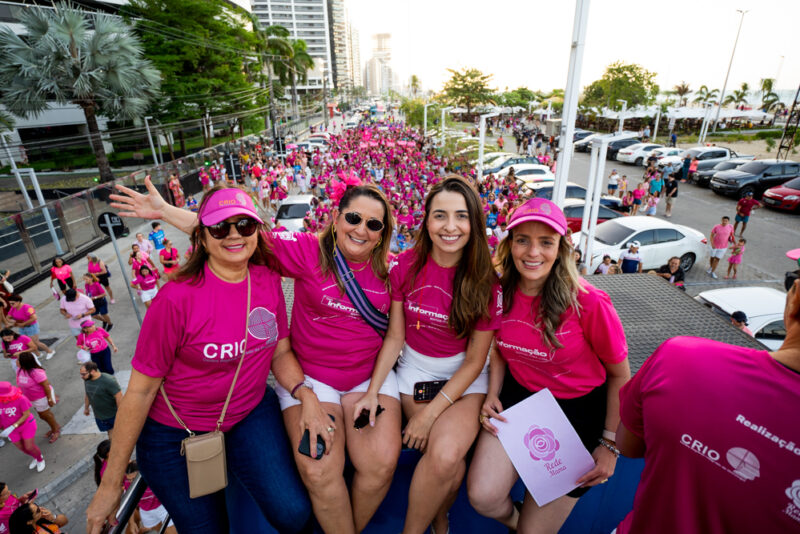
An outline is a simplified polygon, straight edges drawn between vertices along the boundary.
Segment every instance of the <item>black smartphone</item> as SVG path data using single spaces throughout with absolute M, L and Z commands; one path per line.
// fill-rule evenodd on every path
M 38 489 L 35 489 L 23 495 L 23 498 L 25 502 L 30 502 L 34 500 L 38 495 Z
M 419 382 L 415 383 L 413 397 L 414 401 L 419 403 L 430 402 L 439 392 L 447 382 L 446 380 L 435 381 Z
M 298 448 L 298 452 L 317 460 L 322 458 L 326 450 L 325 443 L 322 436 L 318 434 L 317 436 L 316 449 L 316 456 L 312 456 L 310 450 L 310 434 L 308 429 L 306 429 L 302 437 Z M 335 422 L 335 416 L 328 414 L 331 420 Z
M 359 416 L 355 419 L 354 424 L 354 428 L 359 430 L 365 427 L 369 424 L 369 410 L 363 409 Z M 380 405 L 378 405 L 376 411 L 376 419 L 385 409 Z

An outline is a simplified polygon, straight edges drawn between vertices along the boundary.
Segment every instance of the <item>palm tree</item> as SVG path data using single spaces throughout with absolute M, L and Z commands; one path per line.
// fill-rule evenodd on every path
M 292 111 L 295 119 L 299 118 L 297 91 L 297 82 L 304 83 L 307 79 L 308 72 L 314 65 L 314 60 L 307 51 L 307 43 L 303 40 L 291 41 L 291 52 L 287 58 L 275 64 L 277 70 L 282 83 L 287 83 L 291 84 Z
M 410 81 L 410 88 L 412 95 L 412 97 L 416 98 L 416 96 L 421 87 L 420 78 L 416 75 L 412 75 Z
M 771 78 L 765 78 L 760 80 L 761 108 L 766 111 L 767 106 L 767 101 L 773 101 L 777 100 L 777 95 L 773 92 L 775 79 Z
M 719 93 L 719 89 L 709 90 L 706 85 L 701 85 L 697 92 L 693 102 L 709 103 L 713 104 L 717 104 L 717 98 Z
M 735 90 L 723 100 L 723 106 L 731 104 L 739 105 L 747 102 L 747 91 L 740 89 Z
M 261 24 L 257 16 L 251 13 L 250 18 L 253 25 L 253 31 L 258 36 L 257 50 L 261 57 L 263 69 L 267 72 L 267 79 L 272 80 L 272 72 L 276 70 L 276 66 L 281 61 L 290 58 L 292 54 L 292 45 L 289 39 L 290 33 L 288 29 L 279 25 L 271 25 L 265 28 Z M 269 113 L 270 123 L 275 125 L 274 102 L 275 86 L 280 86 L 279 82 L 271 81 L 268 91 Z M 262 73 L 262 87 L 263 85 L 264 77 Z
M 52 103 L 77 105 L 83 110 L 89 131 L 91 145 L 97 160 L 101 181 L 114 180 L 97 123 L 98 114 L 114 119 L 138 119 L 144 114 L 151 100 L 157 96 L 161 75 L 143 55 L 142 48 L 132 29 L 118 18 L 99 13 L 88 13 L 74 9 L 67 3 L 58 3 L 53 9 L 29 8 L 20 11 L 20 21 L 25 28 L 25 39 L 21 38 L 6 26 L 0 29 L 0 85 L 3 89 L 0 101 L 12 114 L 25 118 L 39 116 Z
M 687 95 L 691 92 L 690 86 L 685 81 L 681 81 L 680 84 L 674 85 L 674 92 L 678 97 L 679 105 L 687 105 L 688 101 Z

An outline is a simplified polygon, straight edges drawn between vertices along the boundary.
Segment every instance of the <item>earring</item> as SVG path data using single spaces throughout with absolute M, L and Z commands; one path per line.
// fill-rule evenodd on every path
M 378 243 L 376 245 L 373 250 L 375 250 L 379 248 L 381 246 L 382 242 L 382 235 L 379 239 Z

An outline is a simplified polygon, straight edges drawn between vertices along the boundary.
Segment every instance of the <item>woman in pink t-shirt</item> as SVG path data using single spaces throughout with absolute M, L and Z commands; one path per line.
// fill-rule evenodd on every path
M 265 265 L 273 259 L 264 234 L 265 227 L 249 195 L 241 189 L 216 186 L 203 197 L 199 212 L 200 224 L 192 228 L 193 255 L 171 281 L 167 282 L 145 317 L 133 361 L 130 382 L 116 416 L 114 443 L 98 490 L 87 512 L 89 530 L 97 533 L 118 505 L 123 477 L 135 444 L 141 474 L 182 533 L 214 533 L 228 531 L 224 490 L 191 499 L 185 459 L 180 452 L 187 430 L 201 434 L 219 429 L 225 435 L 226 469 L 245 489 L 278 532 L 301 532 L 310 516 L 308 497 L 294 468 L 281 417 L 278 398 L 266 381 L 271 370 L 279 383 L 290 389 L 305 379 L 289 342 L 288 321 L 279 274 Z M 332 422 L 310 388 L 298 388 L 294 394 L 303 401 L 295 431 L 299 434 L 309 430 L 314 451 L 320 434 L 330 452 L 334 433 L 341 420 Z M 220 419 L 230 391 L 231 395 L 224 417 Z
M 62 258 L 56 257 L 52 262 L 50 284 L 51 291 L 53 288 L 53 283 L 56 281 L 62 293 L 69 288 L 75 288 L 77 284 L 70 266 L 66 264 Z
M 17 385 L 28 399 L 39 416 L 43 420 L 50 426 L 50 430 L 46 433 L 50 443 L 54 443 L 60 436 L 60 426 L 50 408 L 56 404 L 57 400 L 54 390 L 48 379 L 44 369 L 40 366 L 33 354 L 29 353 L 24 353 L 19 356 L 18 362 L 19 366 L 16 376 Z
M 92 317 L 103 321 L 103 328 L 110 331 L 113 325 L 108 314 L 108 303 L 106 299 L 106 292 L 99 280 L 97 276 L 91 273 L 87 273 L 83 275 L 84 287 L 84 293 L 91 298 L 95 309 L 95 313 Z
M 179 269 L 180 265 L 180 255 L 178 249 L 173 246 L 172 242 L 168 238 L 163 240 L 164 247 L 159 251 L 160 261 L 164 268 L 164 273 L 168 274 Z
M 95 254 L 87 254 L 88 266 L 87 271 L 97 277 L 101 285 L 105 288 L 110 300 L 110 304 L 115 304 L 112 288 L 110 286 L 110 280 L 109 282 L 110 273 L 102 260 Z
M 487 355 L 502 312 L 499 282 L 492 266 L 478 193 L 465 179 L 451 175 L 435 185 L 426 197 L 425 214 L 416 245 L 393 260 L 389 269 L 392 300 L 389 329 L 373 372 L 370 388 L 354 407 L 353 417 L 366 410 L 375 422 L 379 387 L 395 365 L 404 414 L 409 421 L 402 434 L 405 445 L 422 451 L 424 455 L 414 470 L 405 522 L 405 532 L 423 532 L 432 524 L 436 532 L 447 532 L 449 528 L 447 513 L 455 498 L 466 470 L 465 458 L 480 429 L 478 417 L 488 386 Z M 427 403 L 414 403 L 415 383 L 445 381 L 445 386 Z
M 106 330 L 96 327 L 94 322 L 89 318 L 80 323 L 81 329 L 81 333 L 77 336 L 76 343 L 77 347 L 90 353 L 91 360 L 96 363 L 100 372 L 115 375 L 111 358 L 111 351 L 117 353 L 118 349 L 113 340 Z
M 624 330 L 608 296 L 580 278 L 573 260 L 573 249 L 566 235 L 567 223 L 565 216 L 555 203 L 542 198 L 533 198 L 517 208 L 510 219 L 507 236 L 499 247 L 498 256 L 503 292 L 503 315 L 491 356 L 489 388 L 480 418 L 483 427 L 469 472 L 467 486 L 471 504 L 480 513 L 519 531 L 557 532 L 581 496 L 592 486 L 605 482 L 613 473 L 619 452 L 614 445 L 615 433 L 619 419 L 619 390 L 630 377 Z M 506 421 L 499 413 L 545 388 L 549 389 L 597 464 L 577 480 L 578 488 L 540 508 L 527 494 L 521 512 L 514 507 L 509 494 L 519 475 L 497 437 L 497 425 Z M 531 456 L 535 453 L 535 440 L 531 440 Z
M 56 352 L 39 340 L 40 329 L 37 316 L 34 308 L 28 304 L 24 304 L 22 296 L 15 294 L 11 294 L 7 299 L 10 306 L 7 315 L 9 326 L 19 328 L 20 335 L 29 336 L 38 349 L 39 354 L 46 353 L 46 358 L 50 359 Z
M 35 441 L 37 427 L 35 419 L 31 413 L 31 404 L 19 388 L 4 380 L 0 385 L 0 439 L 7 438 L 21 451 L 34 458 L 28 467 L 32 469 L 36 468 L 39 473 L 45 469 L 45 461 L 41 452 Z
M 33 340 L 27 336 L 17 333 L 7 328 L 0 331 L 0 337 L 2 340 L 2 346 L 4 358 L 9 359 L 15 374 L 19 366 L 17 360 L 20 354 L 27 352 L 35 353 L 37 350 Z
M 147 308 L 149 308 L 153 300 L 161 287 L 159 278 L 148 265 L 143 265 L 138 269 L 137 276 L 131 281 L 131 287 L 139 290 L 140 298 Z

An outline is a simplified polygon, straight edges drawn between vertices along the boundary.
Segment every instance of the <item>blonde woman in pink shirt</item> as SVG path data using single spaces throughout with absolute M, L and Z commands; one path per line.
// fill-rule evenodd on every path
M 354 406 L 370 385 L 371 374 L 383 342 L 383 335 L 369 324 L 348 295 L 340 269 L 336 264 L 339 258 L 345 261 L 351 277 L 357 281 L 374 312 L 386 315 L 390 306 L 386 257 L 392 233 L 391 209 L 384 195 L 374 186 L 360 185 L 345 190 L 331 216 L 332 223 L 319 235 L 283 232 L 268 236 L 272 254 L 271 258 L 280 274 L 295 279 L 295 297 L 292 316 L 291 345 L 305 376 L 298 383 L 276 387 L 290 443 L 299 444 L 303 433 L 300 424 L 303 412 L 299 402 L 300 393 L 314 391 L 324 410 L 335 418 L 328 432 L 336 437 L 321 458 L 315 459 L 300 453 L 295 447 L 294 458 L 301 476 L 309 492 L 316 517 L 325 532 L 333 534 L 360 532 L 366 527 L 389 489 L 401 448 L 401 409 L 396 378 L 391 372 L 379 389 L 379 402 L 385 410 L 372 426 L 357 430 L 354 424 Z M 127 188 L 117 187 L 126 195 L 113 195 L 122 215 L 164 220 L 186 232 L 192 231 L 198 221 L 193 213 L 167 205 L 149 180 L 145 180 L 149 195 L 143 195 Z M 343 476 L 346 449 L 355 468 L 352 486 L 348 489 Z

